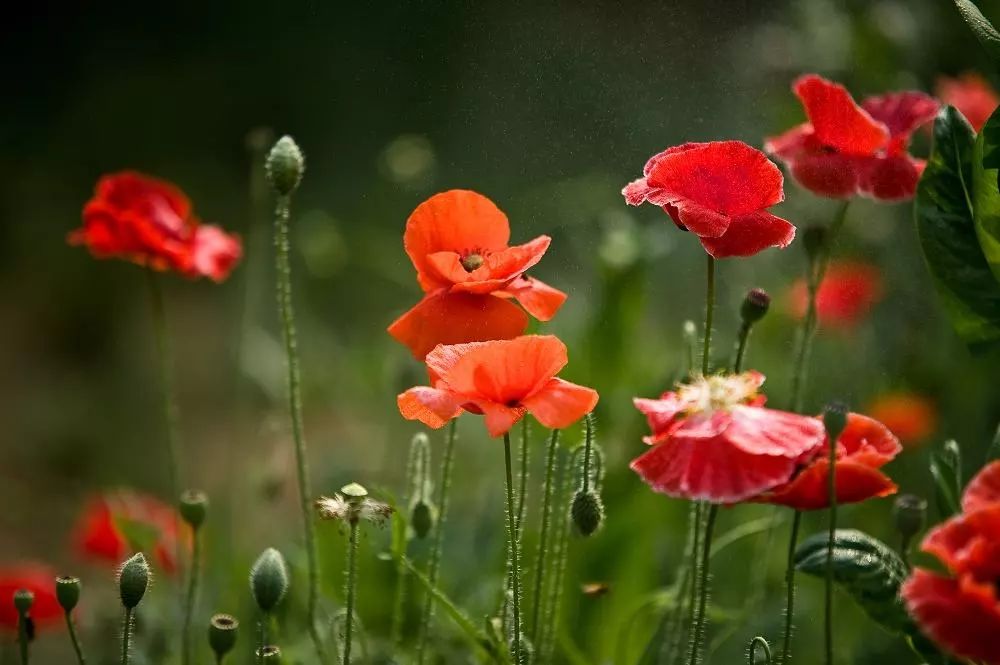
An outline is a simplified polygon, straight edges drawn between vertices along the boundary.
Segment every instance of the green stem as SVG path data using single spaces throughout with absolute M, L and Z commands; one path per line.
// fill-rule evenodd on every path
M 703 337 L 702 374 L 707 376 L 710 369 L 710 361 L 712 328 L 714 315 L 715 295 L 715 260 L 711 255 L 707 255 L 706 307 L 705 326 Z
M 782 654 L 780 661 L 780 665 L 789 665 L 791 656 L 790 650 L 793 628 L 794 605 L 795 595 L 795 567 L 794 558 L 802 516 L 802 511 L 795 510 L 791 527 L 786 570 L 786 604 Z
M 543 593 L 546 568 L 546 556 L 548 552 L 548 539 L 551 526 L 551 512 L 552 500 L 554 492 L 553 479 L 558 449 L 559 430 L 553 429 L 550 436 L 547 452 L 545 477 L 544 482 L 541 530 L 536 556 L 533 603 L 533 613 L 531 627 L 531 639 L 536 642 L 540 631 L 540 618 L 543 601 Z
M 514 495 L 510 438 L 509 433 L 504 433 L 504 444 L 506 479 L 506 497 L 507 511 L 506 516 L 508 568 L 511 580 L 512 594 L 512 625 L 511 629 L 513 634 L 511 652 L 515 665 L 523 665 L 522 654 L 522 644 L 520 608 L 520 577 L 519 546 L 515 522 Z
M 127 665 L 129 661 L 130 651 L 130 643 L 133 619 L 133 610 L 127 607 L 124 612 L 124 616 L 122 640 L 121 665 Z
M 317 625 L 317 617 L 319 597 L 319 577 L 318 556 L 314 523 L 311 518 L 311 495 L 305 437 L 303 430 L 301 387 L 301 377 L 292 299 L 291 272 L 289 253 L 289 237 L 290 197 L 280 195 L 276 204 L 275 221 L 275 241 L 278 302 L 286 357 L 288 402 L 295 450 L 300 507 L 303 523 L 308 572 L 308 622 L 310 634 L 321 663 L 327 663 L 327 657 Z
M 174 383 L 172 357 L 162 287 L 154 269 L 150 268 L 146 270 L 151 308 L 156 351 L 160 369 L 162 406 L 167 432 L 166 442 L 167 448 L 169 481 L 171 496 L 176 499 L 180 494 L 179 430 L 178 426 L 179 414 Z
M 828 495 L 830 504 L 829 511 L 829 531 L 827 553 L 825 581 L 825 643 L 826 665 L 832 665 L 833 661 L 833 561 L 834 539 L 837 522 L 836 467 L 836 455 L 837 443 L 832 436 L 829 447 Z
M 694 635 L 694 627 L 696 623 L 697 602 L 701 580 L 700 556 L 703 515 L 703 504 L 700 500 L 695 503 L 693 540 L 690 554 L 691 558 L 689 566 L 691 573 L 691 580 L 687 619 L 685 623 L 689 632 L 688 637 L 688 655 L 689 659 L 694 657 L 695 648 Z
M 351 522 L 350 535 L 347 554 L 347 585 L 346 618 L 343 658 L 344 665 L 349 665 L 352 642 L 353 620 L 356 591 L 358 536 L 359 521 L 355 519 Z
M 182 664 L 188 665 L 192 662 L 191 657 L 192 648 L 191 639 L 191 626 L 196 604 L 200 572 L 202 540 L 199 529 L 194 528 L 192 538 L 192 549 L 190 565 L 182 631 Z
M 521 435 L 519 457 L 520 466 L 519 475 L 518 504 L 516 526 L 519 537 L 522 533 L 526 506 L 527 487 L 529 471 L 529 432 L 528 417 L 521 418 Z
M 679 568 L 678 581 L 675 585 L 677 589 L 676 602 L 672 613 L 671 626 L 668 632 L 668 636 L 661 648 L 658 665 L 669 655 L 671 664 L 680 661 L 680 654 L 685 628 L 685 620 L 690 621 L 690 617 L 685 614 L 690 611 L 689 590 L 693 582 L 694 569 L 692 565 L 696 542 L 700 525 L 700 503 L 693 501 L 689 503 L 688 524 L 684 553 Z
M 694 646 L 689 661 L 689 665 L 694 665 L 700 661 L 706 620 L 706 609 L 708 593 L 709 572 L 712 538 L 716 519 L 718 512 L 718 504 L 712 504 L 709 508 L 705 525 L 699 573 L 698 609 L 693 630 L 693 640 Z
M 734 373 L 741 373 L 748 344 L 750 333 L 752 326 L 750 323 L 744 322 L 739 330 L 737 352 L 734 364 Z
M 818 250 L 815 257 L 810 257 L 808 268 L 807 282 L 808 300 L 806 314 L 803 323 L 793 371 L 792 396 L 793 411 L 800 412 L 803 408 L 809 361 L 818 323 L 817 297 L 828 267 L 832 248 L 844 224 L 848 207 L 848 200 L 840 205 L 826 233 L 822 245 Z
M 28 618 L 27 614 L 22 612 L 18 611 L 18 620 L 17 624 L 18 632 L 18 642 L 20 661 L 21 665 L 28 665 L 29 661 L 29 653 Z
M 435 526 L 434 539 L 429 557 L 427 578 L 431 586 L 436 588 L 443 545 L 444 528 L 447 515 L 448 503 L 454 455 L 454 449 L 457 436 L 457 419 L 453 419 L 450 423 L 446 438 L 444 454 L 442 459 L 441 476 L 438 485 L 438 518 Z M 417 641 L 417 656 L 416 661 L 419 665 L 423 665 L 426 652 L 426 646 L 430 621 L 433 615 L 435 599 L 433 595 L 428 592 L 425 596 L 424 605 L 422 609 Z
M 65 612 L 65 619 L 69 636 L 79 665 L 85 665 L 85 659 L 80 641 L 76 629 L 75 621 L 74 621 L 70 612 Z
M 772 656 L 769 644 L 763 637 L 758 636 L 751 639 L 749 644 L 747 653 L 748 659 L 748 665 L 756 665 L 758 647 L 762 648 L 765 658 L 765 665 L 770 665 Z
M 551 580 L 547 594 L 542 631 L 535 646 L 540 656 L 538 662 L 552 662 L 551 654 L 555 645 L 555 636 L 560 614 L 563 584 L 568 560 L 568 543 L 571 521 L 569 516 L 571 497 L 571 487 L 573 482 L 572 459 L 560 463 L 555 484 L 559 492 L 557 515 L 560 516 L 550 559 L 552 566 Z

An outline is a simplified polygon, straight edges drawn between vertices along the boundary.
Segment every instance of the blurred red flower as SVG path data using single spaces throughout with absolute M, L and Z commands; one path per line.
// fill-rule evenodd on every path
M 855 503 L 896 493 L 897 486 L 878 469 L 894 458 L 901 450 L 900 443 L 885 425 L 871 418 L 851 412 L 848 416 L 847 425 L 837 441 L 835 471 L 837 504 Z M 815 510 L 829 508 L 829 443 L 828 438 L 821 447 L 815 450 L 795 476 L 788 482 L 772 489 L 756 499 L 761 502 L 784 505 L 799 510 Z
M 788 481 L 796 470 L 798 460 L 813 453 L 824 444 L 823 424 L 816 418 L 765 408 L 764 397 L 757 392 L 764 380 L 763 374 L 752 371 L 737 375 L 719 375 L 701 378 L 665 393 L 657 400 L 636 398 L 635 405 L 647 418 L 652 434 L 643 439 L 652 448 L 633 461 L 630 466 L 653 490 L 670 496 L 721 503 L 735 503 L 748 499 Z
M 794 239 L 795 227 L 789 222 L 770 213 L 766 209 L 784 200 L 783 178 L 779 169 L 761 152 L 740 141 L 718 141 L 706 143 L 689 143 L 670 148 L 650 158 L 643 169 L 644 176 L 626 186 L 622 191 L 627 203 L 634 206 L 648 202 L 662 207 L 680 229 L 694 233 L 708 253 L 715 258 L 751 256 L 769 247 L 787 247 Z
M 979 74 L 968 72 L 956 78 L 946 77 L 940 77 L 937 82 L 936 89 L 937 95 L 943 104 L 953 106 L 965 116 L 976 132 L 980 131 L 1000 103 L 1000 97 L 990 84 Z
M 894 201 L 912 198 L 925 163 L 907 153 L 911 133 L 934 117 L 939 107 L 938 102 L 926 94 L 915 91 L 896 92 L 866 99 L 859 107 L 844 87 L 814 74 L 801 76 L 792 87 L 805 108 L 808 121 L 766 141 L 765 150 L 787 164 L 795 180 L 815 194 L 835 198 L 849 198 L 858 194 L 884 201 Z
M 55 595 L 55 586 L 56 572 L 44 564 L 33 562 L 0 566 L 0 630 L 17 631 L 18 615 L 12 599 L 18 590 L 25 589 L 34 593 L 34 602 L 29 613 L 36 629 L 43 629 L 59 622 L 63 615 L 63 611 Z
M 242 250 L 239 238 L 226 233 L 216 226 L 202 224 L 193 214 L 191 203 L 180 189 L 168 182 L 130 171 L 103 176 L 98 183 L 93 197 L 83 208 L 83 228 L 70 233 L 68 239 L 72 245 L 85 245 L 96 258 L 121 258 L 159 270 L 172 270 L 189 277 L 208 277 L 217 282 L 223 281 L 241 257 Z
M 903 586 L 901 594 L 909 611 L 926 635 L 959 657 L 993 665 L 1000 663 L 1000 601 L 997 582 L 1000 577 L 1000 462 L 993 462 L 984 468 L 970 483 L 966 489 L 962 504 L 963 513 L 932 529 L 923 540 L 922 550 L 938 559 L 946 570 L 944 574 L 917 567 Z
M 142 551 L 153 558 L 166 574 L 173 574 L 178 568 L 176 557 L 179 537 L 186 548 L 190 543 L 190 535 L 187 530 L 181 531 L 180 519 L 176 510 L 153 496 L 126 489 L 121 489 L 93 497 L 86 505 L 76 526 L 74 538 L 78 551 L 86 557 L 116 566 L 124 561 L 132 553 Z
M 541 260 L 552 239 L 542 235 L 523 245 L 509 246 L 510 229 L 506 215 L 489 199 L 475 192 L 464 190 L 450 190 L 433 196 L 416 208 L 407 221 L 403 244 L 417 272 L 417 279 L 426 295 L 420 302 L 390 325 L 387 331 L 421 359 L 437 345 L 512 338 L 524 332 L 528 323 L 526 313 L 509 301 L 516 299 L 527 312 L 543 322 L 551 319 L 566 299 L 566 294 L 524 274 Z
M 485 424 L 490 435 L 496 437 L 505 433 L 527 413 L 531 413 L 543 426 L 556 429 L 565 428 L 592 411 L 598 400 L 598 393 L 591 389 L 555 377 L 568 361 L 566 346 L 555 336 L 523 336 L 510 340 L 500 340 L 453 345 L 440 345 L 427 355 L 426 361 L 433 387 L 414 387 L 398 396 L 398 408 L 405 419 L 420 421 L 432 428 L 439 428 L 464 410 L 485 415 Z
M 915 393 L 899 391 L 887 393 L 877 398 L 868 408 L 867 413 L 887 426 L 901 441 L 905 445 L 915 445 L 924 441 L 935 431 L 937 424 L 937 410 L 933 402 L 924 396 Z
M 845 329 L 855 326 L 882 297 L 882 280 L 877 268 L 868 264 L 849 261 L 835 261 L 830 263 L 818 292 L 816 304 L 818 318 L 820 325 Z M 808 290 L 804 280 L 800 279 L 794 282 L 789 293 L 789 302 L 791 313 L 796 319 L 804 318 L 808 305 Z

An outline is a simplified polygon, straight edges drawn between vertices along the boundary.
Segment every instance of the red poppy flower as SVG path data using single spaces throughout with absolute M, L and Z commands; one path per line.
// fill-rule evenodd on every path
M 767 208 L 783 201 L 783 178 L 779 169 L 761 152 L 740 141 L 720 141 L 707 143 L 689 143 L 667 149 L 649 159 L 643 170 L 644 176 L 626 186 L 622 191 L 627 203 L 636 206 L 646 202 L 661 206 L 681 229 L 696 234 L 707 253 L 716 258 L 751 256 L 769 247 L 786 247 L 794 239 L 795 229 L 789 222 L 770 213 Z
M 882 296 L 882 281 L 877 268 L 864 263 L 847 261 L 835 261 L 830 264 L 817 294 L 817 314 L 820 325 L 843 329 L 852 328 L 861 321 L 871 308 Z M 804 318 L 808 305 L 808 291 L 805 281 L 800 279 L 794 282 L 790 290 L 790 307 L 792 315 L 798 319 Z
M 241 243 L 237 236 L 227 234 L 216 226 L 204 225 L 193 215 L 191 203 L 182 191 L 170 183 L 134 172 L 126 171 L 102 177 L 98 183 L 94 196 L 83 208 L 83 228 L 69 233 L 69 243 L 76 245 L 85 245 L 96 258 L 121 258 L 159 270 L 172 270 L 189 277 L 208 277 L 217 282 L 224 280 L 241 257 Z
M 76 527 L 75 540 L 78 550 L 86 557 L 116 565 L 136 551 L 143 551 L 153 556 L 159 565 L 166 573 L 171 574 L 177 570 L 176 556 L 179 536 L 187 548 L 191 535 L 185 530 L 180 532 L 180 519 L 175 509 L 156 498 L 130 490 L 122 489 L 95 497 L 87 504 Z
M 523 336 L 510 340 L 500 340 L 453 345 L 440 345 L 427 355 L 426 360 L 433 387 L 414 387 L 398 395 L 399 412 L 408 420 L 418 420 L 433 428 L 439 428 L 464 410 L 483 415 L 490 435 L 496 437 L 505 433 L 528 412 L 546 427 L 560 429 L 568 426 L 592 411 L 598 400 L 598 393 L 592 389 L 559 379 L 555 376 L 568 362 L 566 346 L 555 336 Z
M 911 156 L 907 150 L 912 133 L 935 116 L 939 106 L 933 98 L 916 91 L 897 92 L 867 99 L 859 107 L 844 87 L 814 74 L 799 77 L 792 88 L 805 108 L 808 121 L 765 143 L 765 150 L 784 161 L 797 181 L 815 194 L 835 198 L 849 198 L 858 194 L 884 201 L 911 199 L 925 162 Z
M 981 130 L 1000 103 L 1000 97 L 990 84 L 981 76 L 975 73 L 969 72 L 956 78 L 942 77 L 938 79 L 936 89 L 937 95 L 943 104 L 952 106 L 959 110 L 977 132 Z
M 510 229 L 506 215 L 489 199 L 475 192 L 464 190 L 452 190 L 434 195 L 417 207 L 407 221 L 403 244 L 417 272 L 418 282 L 427 294 L 423 300 L 389 326 L 388 333 L 411 349 L 415 357 L 422 358 L 437 345 L 517 337 L 527 328 L 528 320 L 523 311 L 508 301 L 516 299 L 527 312 L 543 322 L 551 319 L 566 299 L 566 294 L 524 274 L 540 261 L 552 240 L 547 236 L 541 236 L 523 245 L 509 246 Z
M 653 448 L 631 462 L 631 467 L 653 490 L 675 497 L 724 503 L 740 502 L 788 481 L 796 470 L 797 461 L 822 446 L 825 434 L 822 425 L 816 418 L 764 408 L 764 397 L 757 392 L 765 378 L 757 371 L 736 375 L 719 375 L 701 378 L 662 395 L 660 399 L 634 399 L 635 405 L 647 418 L 652 434 L 643 440 Z
M 947 571 L 943 574 L 920 568 L 915 569 L 902 588 L 902 598 L 924 633 L 956 656 L 993 665 L 1000 663 L 1000 642 L 996 638 L 1000 631 L 1000 600 L 997 582 L 1000 578 L 1000 462 L 993 462 L 982 470 L 966 489 L 963 499 L 963 513 L 932 529 L 923 541 L 922 550 L 938 559 Z
M 29 613 L 36 629 L 42 629 L 59 622 L 63 615 L 63 611 L 55 595 L 55 581 L 57 574 L 47 566 L 39 563 L 25 563 L 0 566 L 0 630 L 17 631 L 18 615 L 13 602 L 14 595 L 18 590 L 25 589 L 34 593 L 34 602 Z
M 924 441 L 935 431 L 937 424 L 937 409 L 932 401 L 921 395 L 908 392 L 891 392 L 878 397 L 870 406 L 867 411 L 872 417 L 886 425 L 901 441 L 906 446 L 916 445 Z
M 900 443 L 885 425 L 871 418 L 851 412 L 848 417 L 847 425 L 837 441 L 835 481 L 838 504 L 855 503 L 896 493 L 897 486 L 879 470 L 901 451 Z M 756 499 L 761 502 L 784 505 L 799 510 L 817 510 L 829 507 L 829 443 L 827 439 L 812 455 L 801 469 L 790 481 L 771 490 Z

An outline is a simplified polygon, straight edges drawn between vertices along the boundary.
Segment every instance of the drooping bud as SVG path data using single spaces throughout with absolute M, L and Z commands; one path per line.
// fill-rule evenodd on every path
M 579 490 L 574 494 L 571 506 L 571 517 L 579 533 L 584 536 L 589 536 L 596 532 L 603 523 L 604 515 L 604 507 L 599 495 L 589 490 Z
M 282 655 L 279 647 L 273 645 L 269 645 L 257 649 L 256 654 L 260 662 L 270 665 L 279 665 L 282 661 Z
M 204 492 L 197 490 L 187 490 L 181 495 L 179 505 L 179 512 L 184 520 L 193 530 L 197 530 L 204 522 L 206 517 L 208 505 L 208 500 L 207 496 Z
M 830 441 L 833 443 L 837 441 L 847 425 L 848 413 L 848 407 L 843 402 L 835 401 L 828 404 L 823 411 L 823 423 Z
M 239 621 L 234 617 L 227 614 L 214 614 L 210 620 L 208 634 L 208 641 L 219 662 L 228 652 L 232 650 L 237 640 Z
M 280 138 L 271 149 L 265 163 L 267 176 L 273 188 L 279 195 L 287 196 L 293 193 L 300 184 L 304 170 L 304 157 L 299 147 L 291 137 L 286 135 Z
M 23 616 L 27 616 L 34 603 L 34 593 L 27 589 L 18 589 L 13 596 L 13 603 L 19 615 Z
M 410 525 L 416 537 L 422 539 L 433 529 L 435 518 L 435 511 L 428 498 L 431 493 L 430 468 L 430 444 L 427 435 L 420 431 L 412 437 L 407 467 L 407 476 L 410 505 Z
M 805 227 L 802 236 L 803 246 L 811 262 L 815 260 L 823 250 L 826 244 L 827 234 L 827 230 L 824 226 L 816 225 Z
M 413 504 L 411 511 L 410 523 L 417 538 L 422 539 L 426 537 L 433 527 L 434 523 L 434 517 L 432 508 L 424 501 L 420 499 Z
M 894 503 L 892 513 L 895 526 L 905 542 L 907 542 L 922 531 L 926 522 L 928 504 L 925 499 L 911 494 L 905 494 L 897 497 Z
M 762 289 L 754 288 L 748 292 L 741 306 L 741 318 L 745 324 L 751 325 L 762 319 L 768 312 L 771 301 L 770 295 Z
M 119 574 L 119 591 L 122 604 L 126 609 L 133 609 L 140 603 L 148 587 L 150 573 L 149 566 L 142 552 L 135 554 L 122 564 Z
M 250 577 L 250 587 L 255 601 L 262 612 L 269 613 L 281 602 L 287 591 L 289 583 L 289 575 L 285 561 L 280 552 L 273 548 L 268 548 L 258 558 L 251 568 Z
M 78 578 L 70 576 L 62 576 L 55 579 L 55 590 L 57 599 L 61 607 L 67 613 L 71 613 L 78 603 L 81 591 L 81 584 Z

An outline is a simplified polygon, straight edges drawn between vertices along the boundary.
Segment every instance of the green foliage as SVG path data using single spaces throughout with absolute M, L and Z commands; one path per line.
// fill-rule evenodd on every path
M 976 140 L 972 164 L 973 169 L 974 217 L 977 236 L 987 262 L 995 277 L 1000 281 L 1000 189 L 998 189 L 998 167 L 1000 167 L 1000 115 L 994 114 L 983 128 Z
M 973 154 L 975 150 L 975 134 L 966 120 L 953 107 L 947 107 L 939 113 L 934 125 L 934 147 L 923 176 L 918 186 L 914 209 L 916 223 L 924 255 L 939 294 L 953 326 L 963 341 L 975 348 L 994 344 L 1000 340 L 1000 284 L 994 278 L 978 240 L 974 211 L 973 176 Z
M 1000 63 L 1000 34 L 971 0 L 955 0 L 956 7 L 961 15 L 990 56 L 995 62 Z
M 956 441 L 950 440 L 945 442 L 941 449 L 933 452 L 931 456 L 930 469 L 935 482 L 935 491 L 938 508 L 942 517 L 946 518 L 961 511 L 961 497 L 963 485 L 961 474 L 961 451 Z

